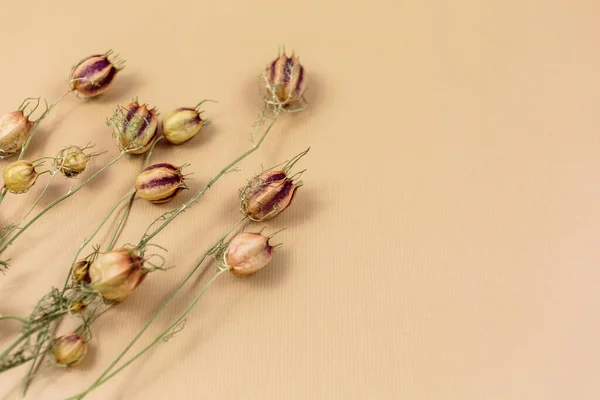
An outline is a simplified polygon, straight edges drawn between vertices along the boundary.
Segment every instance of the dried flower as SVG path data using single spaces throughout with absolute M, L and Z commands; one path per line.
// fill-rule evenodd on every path
M 27 192 L 29 188 L 31 188 L 36 181 L 39 175 L 35 170 L 35 167 L 32 162 L 24 160 L 20 160 L 10 164 L 4 168 L 3 172 L 4 182 L 4 186 L 9 192 L 17 194 Z
M 144 261 L 137 250 L 128 248 L 122 248 L 105 253 L 99 254 L 96 259 L 92 262 L 89 269 L 89 273 L 91 280 L 91 286 L 107 300 L 122 301 L 128 297 L 142 282 L 146 276 L 146 272 L 143 266 Z
M 158 124 L 157 112 L 155 108 L 149 109 L 147 104 L 140 105 L 136 100 L 125 107 L 119 107 L 112 117 L 106 123 L 112 127 L 114 136 L 121 148 L 125 151 L 135 154 L 143 154 L 149 150 L 156 135 Z
M 201 118 L 199 107 L 205 101 L 201 101 L 195 108 L 178 108 L 167 113 L 163 119 L 162 124 L 162 133 L 166 140 L 174 144 L 180 144 L 189 140 L 195 136 L 207 122 Z
M 168 163 L 157 163 L 146 168 L 140 173 L 136 179 L 136 191 L 140 197 L 153 203 L 163 203 L 173 199 L 182 189 L 187 189 L 187 185 L 184 182 L 184 177 L 181 172 L 182 167 L 178 167 Z
M 83 302 L 79 301 L 75 301 L 73 302 L 72 302 L 69 308 L 69 309 L 72 314 L 76 314 L 81 313 L 85 310 L 86 306 Z
M 259 233 L 242 232 L 236 235 L 229 243 L 225 252 L 224 257 L 225 264 L 229 267 L 231 272 L 237 276 L 247 276 L 252 274 L 263 268 L 271 261 L 274 249 L 269 243 L 269 237 L 266 237 Z
M 91 262 L 86 259 L 82 259 L 75 263 L 72 267 L 72 277 L 77 281 L 89 283 L 90 282 L 89 269 Z
M 60 151 L 55 158 L 54 165 L 57 170 L 67 177 L 71 178 L 77 176 L 84 171 L 90 158 L 90 155 L 85 154 L 83 149 L 77 146 L 72 145 Z
M 34 126 L 34 122 L 30 121 L 23 111 L 14 111 L 0 116 L 0 159 L 14 154 L 20 150 L 25 142 L 28 138 Z
M 268 64 L 263 74 L 262 83 L 266 89 L 265 98 L 266 104 L 277 105 L 281 105 L 285 108 L 295 110 L 303 106 L 303 95 L 306 89 L 306 80 L 304 68 L 300 63 L 298 58 L 293 53 L 290 58 L 284 53 Z
M 69 79 L 70 88 L 78 93 L 81 97 L 86 98 L 94 97 L 99 95 L 106 91 L 113 81 L 118 72 L 124 68 L 124 61 L 120 59 L 118 55 L 113 55 L 112 49 L 103 54 L 92 55 L 80 61 L 72 69 Z
M 63 367 L 71 367 L 76 365 L 81 362 L 87 353 L 88 345 L 77 333 L 69 333 L 58 338 L 54 343 L 50 351 L 51 356 L 56 364 Z
M 296 190 L 301 186 L 302 182 L 296 182 L 293 178 L 289 178 L 285 170 L 279 170 L 277 171 L 268 171 L 259 175 L 250 181 L 246 187 L 242 189 L 240 195 L 242 212 L 247 215 L 250 219 L 257 221 L 268 220 L 275 217 L 287 208 L 291 203 L 295 196 Z

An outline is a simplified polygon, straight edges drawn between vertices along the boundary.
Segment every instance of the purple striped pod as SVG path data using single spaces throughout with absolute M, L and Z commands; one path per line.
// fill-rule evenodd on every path
M 136 178 L 136 190 L 138 195 L 144 199 L 156 204 L 160 203 L 164 203 L 176 197 L 178 193 L 187 188 L 187 186 L 184 182 L 184 177 L 181 171 L 182 167 L 178 167 L 168 163 L 159 163 L 150 166 L 143 170 Z
M 263 74 L 262 84 L 265 88 L 265 100 L 268 104 L 284 106 L 285 109 L 295 105 L 301 104 L 303 100 L 303 95 L 306 89 L 306 80 L 304 68 L 300 63 L 298 58 L 293 54 L 288 58 L 285 53 L 280 56 L 268 64 Z
M 264 236 L 260 233 L 241 232 L 234 237 L 229 243 L 224 254 L 224 261 L 230 272 L 237 276 L 247 276 L 253 274 L 267 265 L 271 260 L 273 255 L 274 247 L 269 244 L 270 237 Z
M 281 169 L 276 171 L 268 171 L 252 179 L 244 189 L 240 193 L 242 212 L 252 220 L 257 221 L 270 220 L 285 210 L 292 202 L 295 196 L 296 191 L 301 184 L 288 177 L 287 172 Z
M 34 126 L 34 122 L 29 120 L 21 110 L 5 114 L 0 117 L 0 159 L 11 156 L 20 151 L 23 145 L 29 137 Z
M 176 109 L 169 112 L 165 115 L 162 121 L 162 133 L 165 139 L 171 143 L 176 144 L 184 143 L 194 137 L 201 129 L 205 122 L 201 117 L 197 107 L 199 107 L 199 104 L 196 108 L 186 107 Z
M 113 55 L 112 49 L 103 54 L 92 55 L 81 60 L 72 68 L 69 80 L 70 89 L 77 92 L 80 97 L 87 98 L 98 96 L 107 90 L 114 80 L 117 74 L 124 66 L 124 61 L 119 59 L 118 55 Z
M 158 124 L 157 112 L 155 108 L 149 109 L 147 104 L 140 105 L 136 100 L 125 107 L 119 107 L 112 117 L 106 123 L 112 127 L 114 136 L 122 150 L 126 151 L 133 154 L 143 154 L 149 150 L 156 136 Z

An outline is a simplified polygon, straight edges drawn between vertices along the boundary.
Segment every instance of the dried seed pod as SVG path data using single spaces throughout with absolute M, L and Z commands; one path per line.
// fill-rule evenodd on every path
M 136 190 L 138 195 L 144 199 L 154 203 L 163 203 L 173 199 L 182 189 L 187 189 L 187 185 L 184 182 L 184 177 L 181 172 L 181 167 L 166 163 L 157 163 L 146 168 L 136 177 Z
M 158 124 L 157 112 L 155 108 L 149 109 L 147 104 L 140 105 L 136 100 L 125 107 L 119 107 L 112 117 L 107 121 L 108 125 L 112 127 L 114 136 L 122 150 L 126 151 L 133 154 L 142 154 L 148 151 L 152 145 L 156 135 Z
M 91 281 L 91 286 L 107 300 L 122 301 L 126 299 L 143 281 L 146 275 L 143 265 L 144 260 L 135 249 L 125 248 L 121 248 L 105 253 L 99 254 L 89 267 L 89 273 Z
M 229 243 L 225 252 L 224 257 L 225 264 L 229 267 L 231 272 L 237 276 L 247 276 L 252 274 L 261 269 L 271 261 L 274 249 L 269 243 L 269 237 L 266 237 L 259 233 L 243 232 L 236 235 Z
M 76 365 L 82 361 L 87 352 L 88 346 L 81 336 L 75 333 L 70 333 L 57 338 L 50 350 L 50 354 L 57 365 L 64 367 L 71 367 Z
M 262 83 L 265 89 L 265 100 L 268 104 L 285 106 L 283 108 L 301 108 L 303 104 L 303 95 L 306 89 L 306 80 L 304 68 L 300 63 L 298 58 L 293 54 L 289 57 L 284 53 L 268 64 L 263 74 Z
M 110 50 L 104 54 L 100 54 L 92 55 L 80 61 L 73 67 L 69 79 L 70 88 L 78 93 L 82 98 L 88 98 L 97 96 L 105 92 L 112 83 L 117 74 L 124 66 L 124 61 L 122 60 Z
M 90 158 L 90 156 L 84 153 L 84 149 L 77 146 L 69 146 L 58 153 L 54 161 L 54 167 L 64 175 L 70 178 L 77 176 L 84 171 Z
M 83 259 L 75 263 L 72 267 L 72 277 L 77 281 L 89 283 L 90 282 L 89 269 L 90 261 Z
M 23 111 L 14 111 L 0 116 L 0 159 L 13 155 L 19 151 L 28 138 L 34 126 L 34 122 L 30 121 Z
M 27 192 L 33 185 L 36 181 L 39 175 L 35 170 L 35 168 L 31 161 L 20 160 L 10 164 L 4 168 L 3 172 L 4 182 L 4 186 L 9 192 L 17 194 Z
M 85 310 L 86 306 L 83 302 L 79 301 L 75 301 L 73 302 L 72 302 L 69 308 L 70 312 L 73 314 L 77 314 L 81 313 Z
M 181 144 L 193 138 L 201 129 L 205 122 L 201 117 L 198 108 L 202 102 L 195 108 L 179 108 L 171 111 L 166 114 L 162 121 L 162 133 L 166 140 L 174 144 Z
M 286 171 L 282 170 L 276 171 L 269 171 L 259 175 L 250 181 L 246 187 L 240 193 L 242 212 L 247 215 L 250 219 L 257 221 L 267 220 L 275 217 L 287 208 L 291 203 L 294 198 L 297 189 L 301 186 L 301 182 L 295 182 L 294 179 L 288 177 Z

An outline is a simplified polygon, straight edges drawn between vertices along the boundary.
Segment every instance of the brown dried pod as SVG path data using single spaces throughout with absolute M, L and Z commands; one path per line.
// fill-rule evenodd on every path
M 89 267 L 89 273 L 91 281 L 91 286 L 107 300 L 122 301 L 126 299 L 143 281 L 147 273 L 143 265 L 144 261 L 137 250 L 129 248 L 121 248 L 105 253 L 99 254 Z
M 283 170 L 277 170 L 275 171 L 268 171 L 259 175 L 250 181 L 248 185 L 242 190 L 240 195 L 242 212 L 247 215 L 250 219 L 257 221 L 269 220 L 284 211 L 292 202 L 295 196 L 296 190 L 301 186 L 301 182 L 297 182 L 293 179 L 288 177 L 287 172 Z
M 86 306 L 83 302 L 79 301 L 75 301 L 73 302 L 72 302 L 69 308 L 70 312 L 73 314 L 77 314 L 81 313 L 85 310 Z
M 92 55 L 83 59 L 73 67 L 69 79 L 69 83 L 71 90 L 76 91 L 78 95 L 84 98 L 88 98 L 97 96 L 105 92 L 112 83 L 118 72 L 124 68 L 124 61 L 120 59 L 118 55 L 114 55 L 111 49 L 103 54 Z
M 71 178 L 76 177 L 84 171 L 90 158 L 90 155 L 84 153 L 84 149 L 77 146 L 72 145 L 60 151 L 57 155 L 54 161 L 54 167 L 65 176 Z
M 11 156 L 20 151 L 22 147 L 29 137 L 34 126 L 34 122 L 29 120 L 27 116 L 21 111 L 14 111 L 0 116 L 0 159 Z
M 58 338 L 54 343 L 49 353 L 56 364 L 63 367 L 72 367 L 80 363 L 86 355 L 88 348 L 87 344 L 82 337 L 75 333 L 69 333 Z
M 272 258 L 274 247 L 269 244 L 269 238 L 259 233 L 242 232 L 238 234 L 230 241 L 224 254 L 224 261 L 234 275 L 239 276 L 248 276 L 260 270 L 270 262 Z
M 156 136 L 158 124 L 158 116 L 155 108 L 149 109 L 147 104 L 140 105 L 136 100 L 125 107 L 119 107 L 107 123 L 113 130 L 113 134 L 119 146 L 123 150 L 133 154 L 143 154 L 149 150 Z
M 4 187 L 10 192 L 16 194 L 27 192 L 34 184 L 40 174 L 36 172 L 35 167 L 32 162 L 24 160 L 20 160 L 10 164 L 3 169 Z
M 188 187 L 184 182 L 184 177 L 181 170 L 184 166 L 180 167 L 167 163 L 157 163 L 146 168 L 136 177 L 136 190 L 138 195 L 144 199 L 154 203 L 164 203 L 176 197 L 179 192 Z
M 271 105 L 280 105 L 286 108 L 291 109 L 302 108 L 304 102 L 303 95 L 306 89 L 306 80 L 304 68 L 300 63 L 298 57 L 293 54 L 289 57 L 284 53 L 268 64 L 262 76 L 262 84 L 265 89 L 265 101 Z
M 89 265 L 91 264 L 90 260 L 84 259 L 75 263 L 72 267 L 72 277 L 77 281 L 89 283 L 90 282 L 89 271 Z

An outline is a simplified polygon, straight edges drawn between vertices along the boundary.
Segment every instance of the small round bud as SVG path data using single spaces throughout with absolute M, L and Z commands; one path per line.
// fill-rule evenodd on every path
M 30 161 L 20 160 L 10 164 L 3 169 L 4 186 L 9 192 L 17 194 L 27 192 L 33 185 L 36 181 L 39 175 L 35 170 L 34 166 Z
M 86 260 L 80 260 L 74 264 L 72 268 L 72 277 L 77 281 L 89 283 L 90 281 L 89 272 L 89 268 L 90 262 Z
M 64 367 L 72 367 L 80 363 L 86 355 L 88 347 L 87 343 L 76 333 L 70 333 L 57 338 L 50 350 L 50 354 L 57 365 Z
M 262 84 L 265 88 L 265 100 L 267 104 L 276 105 L 281 105 L 285 108 L 296 108 L 302 106 L 303 99 L 303 95 L 306 89 L 306 79 L 304 69 L 295 55 L 287 57 L 285 53 L 268 64 L 263 74 L 262 80 Z
M 247 215 L 250 219 L 257 221 L 268 220 L 275 217 L 287 208 L 291 203 L 295 196 L 296 191 L 299 186 L 291 179 L 287 175 L 285 171 L 268 171 L 256 177 L 242 190 L 240 195 L 242 212 Z
M 90 158 L 89 156 L 84 153 L 83 149 L 77 146 L 69 146 L 58 153 L 54 161 L 55 168 L 67 177 L 71 178 L 77 176 L 84 171 Z
M 73 67 L 69 79 L 70 88 L 78 93 L 82 98 L 88 98 L 97 96 L 105 92 L 112 83 L 117 74 L 124 67 L 124 61 L 120 60 L 117 56 L 112 57 L 112 50 L 104 54 L 92 55 L 82 60 Z
M 157 163 L 146 168 L 136 177 L 136 190 L 138 195 L 144 199 L 154 203 L 164 203 L 174 198 L 179 192 L 187 187 L 184 182 L 184 177 L 181 172 L 181 167 L 166 163 Z
M 91 280 L 91 286 L 107 300 L 122 301 L 126 299 L 142 282 L 146 275 L 143 265 L 143 260 L 136 250 L 128 248 L 122 248 L 105 253 L 99 254 L 90 266 L 89 273 Z
M 193 138 L 201 129 L 205 121 L 201 119 L 200 114 L 195 108 L 178 108 L 167 113 L 164 117 L 162 123 L 162 133 L 166 140 L 174 144 L 181 144 Z
M 148 151 L 152 145 L 156 135 L 158 125 L 158 121 L 156 109 L 149 109 L 147 104 L 140 105 L 136 100 L 125 107 L 120 107 L 107 123 L 112 127 L 114 136 L 120 148 L 133 154 L 142 154 Z
M 81 313 L 85 310 L 86 306 L 83 302 L 79 301 L 75 301 L 73 302 L 72 302 L 69 308 L 70 312 L 73 314 L 77 314 Z
M 34 125 L 34 123 L 27 118 L 22 111 L 16 111 L 0 116 L 0 159 L 13 155 L 21 150 L 22 146 L 29 137 Z
M 269 238 L 259 233 L 242 232 L 236 235 L 230 242 L 227 247 L 224 258 L 226 264 L 234 275 L 239 276 L 247 276 L 252 274 L 263 268 L 271 261 L 273 253 L 273 248 L 269 243 Z

